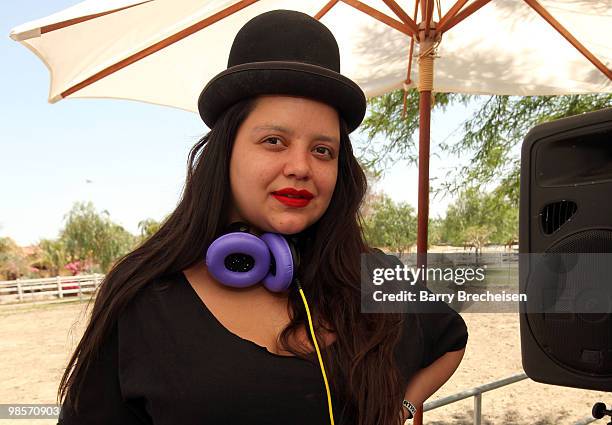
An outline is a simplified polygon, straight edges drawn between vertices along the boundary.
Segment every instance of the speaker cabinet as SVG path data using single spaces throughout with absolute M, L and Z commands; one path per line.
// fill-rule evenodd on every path
M 528 253 L 612 253 L 612 108 L 559 120 L 534 127 L 526 136 L 522 146 L 521 163 L 519 237 L 520 262 L 519 267 L 519 283 L 521 292 L 529 294 L 541 282 L 534 278 L 524 260 Z M 612 315 L 609 310 L 586 314 L 570 309 L 566 312 L 535 312 L 522 306 L 520 316 L 521 345 L 523 368 L 530 378 L 539 382 L 572 387 L 608 391 L 612 391 Z M 562 270 L 558 272 L 558 284 L 572 285 L 571 293 L 579 293 L 589 282 L 588 270 L 581 278 L 568 281 Z M 612 286 L 612 275 L 606 285 Z

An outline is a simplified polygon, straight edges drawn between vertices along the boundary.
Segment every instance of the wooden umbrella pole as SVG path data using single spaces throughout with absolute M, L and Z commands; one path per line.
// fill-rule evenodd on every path
M 431 99 L 433 87 L 433 69 L 434 59 L 433 52 L 434 42 L 432 38 L 425 36 L 419 43 L 419 131 L 419 165 L 417 243 L 417 267 L 426 267 L 427 263 L 426 258 L 427 252 L 429 205 L 429 174 L 430 140 Z M 421 282 L 426 286 L 426 278 Z
M 417 268 L 427 267 L 427 251 L 429 204 L 429 170 L 430 148 L 430 130 L 431 104 L 433 85 L 434 45 L 433 35 L 435 31 L 429 31 L 430 37 L 424 29 L 420 27 L 419 58 L 419 82 L 418 87 L 419 95 L 419 168 L 417 232 Z M 422 406 L 419 407 L 413 421 L 413 425 L 423 425 L 423 413 Z M 425 286 L 427 285 L 426 274 L 422 274 L 421 283 Z
M 431 103 L 433 76 L 433 56 L 422 54 L 432 50 L 433 42 L 420 42 L 419 67 L 419 155 L 418 165 L 419 169 L 417 227 L 417 268 L 427 268 L 427 253 L 429 202 L 429 170 L 430 148 L 430 131 Z M 413 425 L 422 425 L 424 420 L 422 404 L 418 409 L 413 420 Z M 421 282 L 425 287 L 427 284 L 426 274 L 422 274 Z
M 429 134 L 430 130 L 431 90 L 419 91 L 419 160 L 418 164 L 419 168 L 418 201 L 418 221 L 417 244 L 417 252 L 419 255 L 427 253 L 428 220 L 429 204 L 429 167 L 430 145 Z
M 427 233 L 429 202 L 429 169 L 430 147 L 430 129 L 431 107 L 431 90 L 422 90 L 419 94 L 419 167 L 418 222 L 419 230 L 418 235 L 417 252 L 422 253 L 427 253 Z

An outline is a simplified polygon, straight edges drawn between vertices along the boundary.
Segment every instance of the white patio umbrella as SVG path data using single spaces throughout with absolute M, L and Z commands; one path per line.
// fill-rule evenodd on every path
M 357 82 L 370 98 L 401 87 L 406 78 L 411 37 L 418 29 L 410 16 L 399 17 L 382 1 L 368 1 L 369 6 L 356 0 L 335 2 L 326 13 L 319 13 L 326 2 L 311 0 L 226 0 L 222 1 L 190 0 L 88 0 L 55 14 L 14 28 L 10 36 L 32 50 L 49 68 L 51 75 L 49 102 L 55 102 L 66 97 L 86 97 L 131 99 L 196 111 L 197 95 L 211 77 L 225 68 L 233 36 L 247 20 L 265 11 L 279 8 L 299 10 L 312 15 L 324 15 L 319 19 L 332 30 L 340 46 L 342 72 Z M 542 5 L 601 62 L 599 69 L 522 0 L 494 0 L 462 22 L 458 18 L 448 19 L 453 0 L 442 0 L 443 20 L 437 24 L 442 35 L 436 55 L 433 91 L 526 95 L 604 92 L 612 90 L 609 65 L 612 58 L 612 0 L 541 0 Z M 480 0 L 463 9 L 475 8 L 488 2 Z M 416 66 L 412 70 L 411 81 L 419 81 Z
M 418 253 L 426 253 L 429 180 L 429 120 L 431 91 L 520 95 L 545 95 L 598 92 L 612 92 L 612 46 L 612 0 L 411 0 L 405 10 L 393 0 L 229 0 L 89 0 L 55 14 L 20 26 L 11 31 L 11 37 L 35 52 L 50 70 L 51 78 L 49 101 L 54 102 L 64 98 L 87 97 L 131 99 L 196 111 L 199 92 L 211 78 L 225 68 L 231 43 L 238 29 L 252 17 L 272 9 L 295 9 L 314 16 L 330 28 L 339 43 L 343 73 L 358 83 L 370 98 L 398 88 L 414 86 L 417 80 L 420 93 L 419 194 Z M 418 44 L 419 67 L 411 67 L 414 42 Z

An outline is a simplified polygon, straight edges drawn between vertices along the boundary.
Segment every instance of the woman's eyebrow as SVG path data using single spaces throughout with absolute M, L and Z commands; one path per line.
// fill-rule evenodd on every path
M 254 133 L 261 131 L 274 131 L 286 134 L 291 136 L 295 133 L 292 130 L 282 126 L 271 124 L 262 125 L 254 127 L 252 131 Z M 339 144 L 339 138 L 321 134 L 315 134 L 311 136 L 311 140 L 315 140 L 324 141 L 332 143 Z
M 278 125 L 268 124 L 266 124 L 264 125 L 257 126 L 253 128 L 253 132 L 264 131 L 275 131 L 291 135 L 294 133 L 289 129 Z

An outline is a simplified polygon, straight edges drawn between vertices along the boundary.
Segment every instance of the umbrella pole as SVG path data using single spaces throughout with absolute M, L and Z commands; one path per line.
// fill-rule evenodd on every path
M 417 236 L 417 268 L 427 267 L 428 216 L 429 208 L 429 170 L 430 148 L 430 130 L 431 100 L 432 90 L 424 90 L 419 92 L 419 170 Z M 418 409 L 413 422 L 414 425 L 423 425 L 423 410 L 421 405 Z M 425 286 L 427 285 L 427 275 L 423 274 L 420 282 Z M 419 79 L 422 80 L 421 68 L 419 71 Z
M 429 171 L 430 149 L 430 126 L 432 93 L 433 89 L 434 41 L 427 33 L 422 25 L 420 33 L 419 52 L 419 82 L 418 86 L 419 92 L 419 164 L 418 206 L 417 227 L 417 268 L 427 268 L 429 200 Z M 418 409 L 413 422 L 416 425 L 423 425 L 423 410 L 421 405 Z M 423 272 L 420 283 L 427 286 L 427 275 Z
M 417 253 L 422 254 L 427 254 L 428 219 L 429 207 L 429 173 L 430 151 L 430 134 L 431 104 L 432 90 L 419 90 L 419 174 L 418 197 L 418 222 L 417 245 Z M 419 72 L 421 81 L 421 73 Z
M 418 197 L 417 240 L 417 267 L 427 267 L 428 229 L 429 207 L 429 171 L 430 149 L 430 135 L 431 101 L 433 85 L 433 40 L 427 38 L 420 42 L 419 65 L 419 174 Z M 426 275 L 422 280 L 422 284 L 426 285 Z
M 419 160 L 418 164 L 419 170 L 418 201 L 417 253 L 420 257 L 427 254 L 428 224 L 429 200 L 429 184 L 430 134 L 431 96 L 431 90 L 419 92 Z

